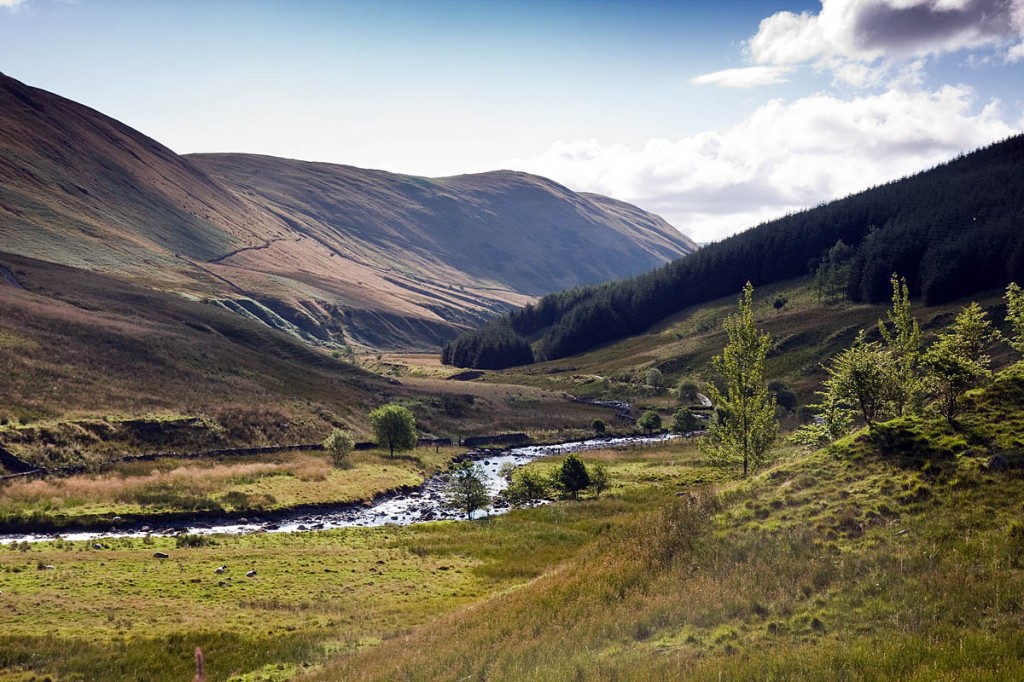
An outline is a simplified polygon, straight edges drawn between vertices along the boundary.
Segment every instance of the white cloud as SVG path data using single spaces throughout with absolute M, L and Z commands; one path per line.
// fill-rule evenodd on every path
M 1005 58 L 1014 60 L 1022 58 L 1019 41 L 1024 35 L 1024 0 L 823 0 L 820 14 L 779 12 L 762 20 L 757 33 L 745 44 L 752 64 L 764 66 L 793 66 L 807 64 L 819 69 L 833 71 L 838 80 L 858 86 L 875 85 L 891 70 L 899 70 L 903 62 L 966 50 L 991 49 L 1010 49 Z
M 11 9 L 17 8 L 20 5 L 24 4 L 28 2 L 28 0 L 0 0 L 0 7 Z
M 787 82 L 786 75 L 790 72 L 790 68 L 781 66 L 754 66 L 750 67 L 728 69 L 703 75 L 691 79 L 691 83 L 698 85 L 717 85 L 722 87 L 745 88 L 783 83 Z
M 536 158 L 509 160 L 504 166 L 548 176 L 575 189 L 601 193 L 634 203 L 660 214 L 699 242 L 717 239 L 767 219 L 852 193 L 926 168 L 1017 132 L 1004 121 L 1000 103 L 994 100 L 978 109 L 971 88 L 947 86 L 932 92 L 895 88 L 881 94 L 844 99 L 821 93 L 788 103 L 778 100 L 767 102 L 741 123 L 725 130 L 704 132 L 678 140 L 653 140 L 637 150 L 621 145 L 603 146 L 595 140 L 558 142 Z

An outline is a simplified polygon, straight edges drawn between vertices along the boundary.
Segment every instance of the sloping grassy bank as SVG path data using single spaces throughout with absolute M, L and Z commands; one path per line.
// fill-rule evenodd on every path
M 990 389 L 973 395 L 971 411 L 955 429 L 939 418 L 906 419 L 886 425 L 874 435 L 856 434 L 824 451 L 798 455 L 750 480 L 664 502 L 615 529 L 555 570 L 518 589 L 456 612 L 397 639 L 338 661 L 311 679 L 673 680 L 820 679 L 1006 680 L 1024 678 L 1024 636 L 1019 627 L 1024 614 L 1024 473 L 1020 456 L 1024 407 L 1024 369 L 1018 364 L 1000 375 Z

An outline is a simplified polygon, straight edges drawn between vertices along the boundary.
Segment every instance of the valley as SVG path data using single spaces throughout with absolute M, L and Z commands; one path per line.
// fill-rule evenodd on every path
M 0 615 L 0 682 L 56 680 L 377 680 L 1003 680 L 1024 678 L 1024 525 L 1024 305 L 1021 234 L 1023 136 L 1013 137 L 913 176 L 770 222 L 701 248 L 655 213 L 510 169 L 433 178 L 247 153 L 180 153 L 96 110 L 0 74 Z

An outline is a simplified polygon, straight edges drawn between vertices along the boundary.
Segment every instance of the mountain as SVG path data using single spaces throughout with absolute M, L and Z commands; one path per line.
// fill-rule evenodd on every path
M 549 295 L 448 344 L 441 355 L 448 364 L 475 367 L 502 367 L 522 363 L 524 345 L 530 343 L 536 360 L 567 357 L 637 333 L 685 307 L 737 294 L 748 280 L 758 287 L 817 272 L 829 279 L 829 287 L 853 301 L 875 303 L 888 300 L 892 273 L 905 277 L 913 295 L 932 305 L 1006 286 L 1010 282 L 1024 280 L 1024 135 L 1018 135 L 922 173 L 755 227 L 653 271 L 624 280 Z
M 507 171 L 431 179 L 335 165 L 239 154 L 181 155 L 121 123 L 84 106 L 0 75 L 0 251 L 116 276 L 211 303 L 315 343 L 391 348 L 434 348 L 464 330 L 548 292 L 635 274 L 694 251 L 695 245 L 660 218 L 629 205 L 599 196 L 575 193 L 545 178 Z

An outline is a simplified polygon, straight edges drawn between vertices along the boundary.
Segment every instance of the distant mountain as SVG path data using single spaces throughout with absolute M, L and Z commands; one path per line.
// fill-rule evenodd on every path
M 694 251 L 695 245 L 660 218 L 622 202 L 575 192 L 543 178 L 508 171 L 432 179 L 341 166 L 237 154 L 181 156 L 138 132 L 87 107 L 0 75 L 0 251 L 127 278 L 147 286 L 195 297 L 313 342 L 388 348 L 434 348 L 462 331 L 545 293 L 639 273 Z
M 694 255 L 633 278 L 557 293 L 495 320 L 447 345 L 441 358 L 452 365 L 475 367 L 498 367 L 570 356 L 643 331 L 653 324 L 685 307 L 739 292 L 747 280 L 758 286 L 809 274 L 825 261 L 838 292 L 855 301 L 880 302 L 891 296 L 890 277 L 894 272 L 907 279 L 912 295 L 934 305 L 1024 280 L 1024 136 L 1016 136 L 919 174 L 765 224 L 700 249 Z M 842 253 L 842 264 L 827 260 Z

